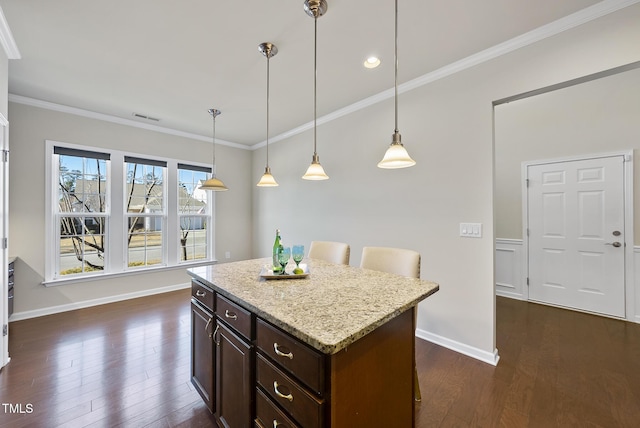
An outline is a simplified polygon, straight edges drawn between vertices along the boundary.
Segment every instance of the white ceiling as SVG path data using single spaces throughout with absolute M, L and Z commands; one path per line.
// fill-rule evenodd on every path
M 261 42 L 269 41 L 277 45 L 279 53 L 270 60 L 270 136 L 273 137 L 313 121 L 313 20 L 303 10 L 303 0 L 257 0 L 244 2 L 235 0 L 122 0 L 100 1 L 74 0 L 0 0 L 0 4 L 21 56 L 9 62 L 9 93 L 203 136 L 211 137 L 211 118 L 206 109 L 213 107 L 223 110 L 216 127 L 218 139 L 250 146 L 264 142 L 266 134 L 266 59 L 257 49 Z M 409 81 L 600 2 L 596 0 L 399 0 L 399 84 Z M 328 11 L 318 22 L 318 118 L 393 87 L 394 1 L 328 0 Z M 381 66 L 373 70 L 364 69 L 362 62 L 372 53 L 382 58 Z M 133 112 L 157 118 L 161 122 L 150 122 L 132 117 Z M 607 0 L 601 3 L 622 3 L 617 0 Z M 393 128 L 393 120 L 390 116 L 390 134 Z

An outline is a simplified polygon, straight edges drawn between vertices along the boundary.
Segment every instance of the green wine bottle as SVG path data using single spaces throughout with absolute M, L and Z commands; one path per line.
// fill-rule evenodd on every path
M 273 272 L 278 274 L 281 270 L 281 266 L 278 259 L 278 255 L 279 251 L 282 246 L 280 242 L 281 238 L 280 237 L 280 230 L 276 228 L 276 233 L 274 245 L 273 244 L 272 260 Z

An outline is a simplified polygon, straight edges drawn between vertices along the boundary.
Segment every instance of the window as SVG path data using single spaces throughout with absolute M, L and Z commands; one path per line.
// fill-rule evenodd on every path
M 166 211 L 165 211 L 164 180 L 167 162 L 150 160 L 125 156 L 125 170 L 126 176 L 124 194 L 125 198 L 124 205 L 125 225 L 127 229 L 127 267 L 132 268 L 156 265 L 165 265 L 164 236 Z
M 213 260 L 213 211 L 211 193 L 199 189 L 199 184 L 210 177 L 212 167 L 205 165 L 180 163 L 176 160 L 130 154 L 114 150 L 98 149 L 47 140 L 47 176 L 51 178 L 50 191 L 46 192 L 46 203 L 50 214 L 47 219 L 45 285 L 69 280 L 205 262 Z
M 109 154 L 58 147 L 54 151 L 54 160 L 57 166 L 54 183 L 58 183 L 54 222 L 57 233 L 56 242 L 57 249 L 56 274 L 60 276 L 104 270 L 107 245 L 107 232 L 109 225 L 109 216 L 107 192 L 109 180 Z
M 210 212 L 207 201 L 207 192 L 198 188 L 200 183 L 208 179 L 211 168 L 182 164 L 178 164 L 178 210 L 180 234 L 179 238 L 180 252 L 180 261 L 186 261 L 206 259 L 208 254 L 207 226 L 211 218 Z

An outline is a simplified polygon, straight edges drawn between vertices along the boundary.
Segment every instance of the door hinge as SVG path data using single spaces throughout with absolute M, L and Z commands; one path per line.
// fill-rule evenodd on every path
M 2 161 L 4 162 L 8 162 L 8 157 L 9 151 L 7 150 L 3 150 L 2 153 Z
M 526 187 L 529 187 L 530 182 L 528 178 L 526 180 Z
M 7 336 L 8 334 L 8 326 L 9 325 L 5 324 L 3 326 L 3 336 Z
M 526 231 L 527 236 L 531 235 L 530 234 L 529 228 L 527 228 Z
M 529 277 L 527 277 L 526 280 L 526 285 L 529 286 Z
M 2 241 L 2 247 L 3 249 L 7 249 L 8 247 L 8 240 L 7 238 L 3 238 Z

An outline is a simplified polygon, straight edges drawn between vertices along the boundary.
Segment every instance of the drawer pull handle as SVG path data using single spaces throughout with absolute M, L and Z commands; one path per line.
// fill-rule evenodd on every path
M 204 328 L 205 331 L 208 332 L 209 326 L 211 324 L 212 320 L 212 318 L 209 318 Z
M 200 290 L 197 290 L 196 292 L 196 296 L 199 297 L 205 297 L 206 295 L 206 293 Z
M 219 328 L 219 324 L 217 324 L 215 329 L 213 333 L 210 336 L 216 345 L 216 346 L 220 346 L 220 341 L 218 340 L 217 342 L 216 337 L 216 336 L 218 332 Z
M 275 418 L 273 421 L 273 428 L 278 428 L 281 424 L 282 423 L 278 422 Z
M 289 359 L 293 359 L 294 357 L 292 352 L 284 353 L 281 351 L 280 351 L 278 343 L 274 343 L 274 350 L 276 354 L 276 355 L 289 358 Z
M 233 312 L 229 312 L 228 310 L 225 310 L 225 317 L 228 318 L 235 320 L 237 319 L 237 314 Z
M 286 395 L 282 394 L 278 389 L 279 386 L 276 380 L 273 384 L 274 388 L 274 393 L 275 391 L 276 395 L 280 397 L 288 400 L 291 402 L 293 401 L 293 397 L 291 393 Z

